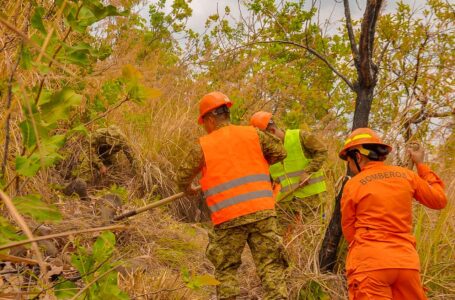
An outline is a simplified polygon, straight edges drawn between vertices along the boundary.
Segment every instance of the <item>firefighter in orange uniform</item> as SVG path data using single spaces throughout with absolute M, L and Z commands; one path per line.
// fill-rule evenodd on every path
M 219 92 L 212 92 L 201 98 L 199 124 L 203 125 L 208 134 L 202 137 L 179 168 L 177 176 L 177 182 L 180 189 L 191 194 L 195 192 L 190 183 L 198 173 L 202 172 L 201 185 L 209 209 L 214 227 L 210 232 L 206 255 L 215 267 L 215 276 L 221 282 L 217 287 L 217 299 L 235 299 L 240 293 L 240 287 L 237 277 L 237 271 L 241 263 L 241 255 L 246 243 L 249 245 L 265 294 L 263 299 L 287 299 L 287 290 L 285 280 L 285 271 L 287 264 L 281 239 L 277 232 L 275 206 L 269 174 L 269 164 L 283 160 L 286 156 L 286 152 L 279 139 L 267 133 L 262 132 L 250 126 L 235 126 L 230 124 L 229 109 L 232 103 L 227 96 Z
M 416 240 L 412 235 L 412 198 L 431 209 L 443 209 L 447 202 L 443 182 L 423 161 L 423 148 L 407 150 L 417 169 L 417 173 L 401 167 L 384 165 L 384 161 L 392 149 L 389 145 L 384 144 L 375 132 L 368 128 L 360 128 L 353 131 L 346 141 L 338 157 L 348 161 L 348 167 L 355 176 L 347 182 L 341 199 L 342 231 L 349 244 L 349 250 L 346 263 L 350 299 L 360 300 L 367 299 L 395 299 L 418 300 L 426 298 L 420 279 L 419 257 L 415 245 Z

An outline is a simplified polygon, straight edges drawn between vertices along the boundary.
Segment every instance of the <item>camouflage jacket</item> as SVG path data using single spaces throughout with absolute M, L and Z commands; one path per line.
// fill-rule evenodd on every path
M 306 157 L 312 160 L 305 169 L 306 172 L 311 173 L 318 171 L 322 166 L 324 162 L 327 158 L 327 149 L 317 136 L 308 132 L 300 130 L 300 140 L 302 148 Z
M 177 172 L 176 182 L 181 191 L 186 191 L 189 187 L 194 179 L 201 171 L 205 163 L 203 151 L 199 143 L 195 143 L 194 148 L 190 150 L 185 159 L 181 164 Z M 257 129 L 258 134 L 261 147 L 264 157 L 270 165 L 282 161 L 287 155 L 283 145 L 279 139 L 272 135 L 261 131 Z M 266 210 L 243 216 L 237 218 L 221 224 L 216 227 L 219 228 L 227 228 L 234 227 L 259 221 L 272 216 L 276 216 L 276 212 L 273 210 Z M 219 128 L 229 125 L 230 124 L 221 124 Z
M 109 127 L 105 128 L 101 128 L 95 131 L 91 138 L 91 146 L 95 153 L 92 158 L 92 163 L 98 167 L 112 163 L 111 159 L 113 155 L 120 151 L 124 151 L 123 152 L 131 164 L 133 164 L 135 160 L 131 149 L 129 145 L 125 136 L 118 127 L 114 125 L 110 125 Z

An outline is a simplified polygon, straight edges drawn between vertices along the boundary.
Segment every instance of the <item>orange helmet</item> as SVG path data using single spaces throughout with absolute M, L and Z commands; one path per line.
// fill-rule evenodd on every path
M 232 101 L 224 94 L 220 92 L 216 91 L 214 91 L 203 96 L 200 101 L 199 104 L 199 115 L 198 122 L 199 124 L 203 124 L 203 116 L 207 113 L 223 105 L 225 105 L 229 108 L 233 105 Z
M 272 113 L 261 111 L 257 111 L 259 112 L 254 113 L 251 118 L 250 121 L 250 125 L 251 125 L 262 130 L 265 130 L 267 127 L 269 123 L 272 118 Z
M 339 153 L 339 157 L 344 160 L 348 159 L 347 158 L 347 151 L 354 148 L 359 150 L 361 154 L 368 155 L 369 154 L 369 150 L 363 148 L 362 145 L 379 145 L 384 146 L 385 150 L 385 154 L 391 153 L 392 147 L 382 142 L 381 138 L 377 134 L 376 132 L 369 128 L 358 128 L 353 131 L 346 140 L 343 149 Z

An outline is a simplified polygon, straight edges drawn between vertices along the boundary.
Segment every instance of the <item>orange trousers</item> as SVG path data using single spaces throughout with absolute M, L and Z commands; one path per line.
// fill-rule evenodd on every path
M 420 278 L 420 274 L 418 270 L 408 269 L 383 269 L 358 273 L 356 273 L 348 276 L 349 294 L 349 300 L 367 300 L 371 299 L 380 300 L 390 299 L 399 300 L 427 300 Z

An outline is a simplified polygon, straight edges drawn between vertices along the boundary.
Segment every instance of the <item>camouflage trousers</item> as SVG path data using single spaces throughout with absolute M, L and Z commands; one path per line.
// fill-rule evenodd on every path
M 305 223 L 305 221 L 311 218 L 316 218 L 322 211 L 324 200 L 326 194 L 323 193 L 318 194 L 303 198 L 302 199 L 293 197 L 289 200 L 277 203 L 276 212 L 277 210 L 277 220 L 278 230 L 281 236 L 284 236 L 291 231 L 296 224 L 300 224 Z
M 246 243 L 249 245 L 258 274 L 261 280 L 263 289 L 265 292 L 265 299 L 287 299 L 287 289 L 285 281 L 285 271 L 287 267 L 287 263 L 281 238 L 277 233 L 276 221 L 276 217 L 270 217 L 263 220 L 239 226 L 224 229 L 214 228 L 209 234 L 209 242 L 206 253 L 207 257 L 213 264 L 215 268 L 215 276 L 220 283 L 217 288 L 218 299 L 224 299 L 240 295 L 240 288 L 237 276 L 237 271 L 241 264 L 241 255 Z

